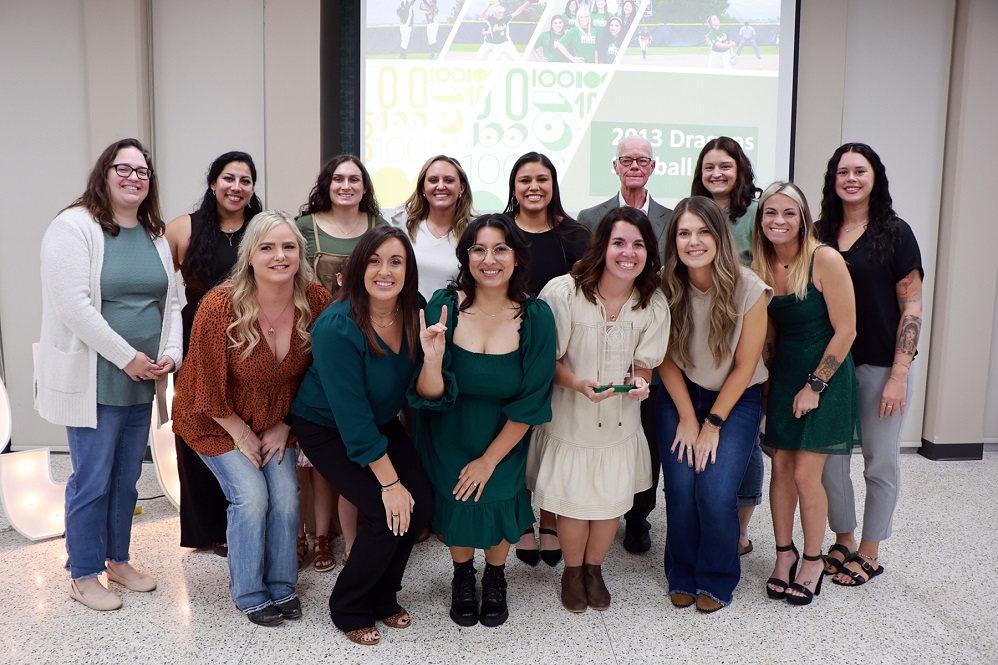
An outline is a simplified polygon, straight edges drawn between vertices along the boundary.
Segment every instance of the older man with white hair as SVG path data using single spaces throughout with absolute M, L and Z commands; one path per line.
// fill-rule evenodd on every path
M 642 136 L 628 136 L 618 144 L 613 166 L 621 184 L 620 191 L 610 199 L 596 206 L 582 210 L 578 215 L 578 221 L 594 231 L 602 217 L 612 209 L 623 206 L 639 208 L 648 215 L 657 238 L 660 257 L 663 253 L 666 227 L 672 214 L 672 210 L 654 201 L 646 188 L 647 183 L 655 167 L 651 144 Z M 625 525 L 624 548 L 631 553 L 645 553 L 651 548 L 649 515 L 655 507 L 661 468 L 657 434 L 654 396 L 660 385 L 660 381 L 655 371 L 650 398 L 641 402 L 641 421 L 651 454 L 653 473 L 652 487 L 635 495 L 633 507 L 625 514 Z

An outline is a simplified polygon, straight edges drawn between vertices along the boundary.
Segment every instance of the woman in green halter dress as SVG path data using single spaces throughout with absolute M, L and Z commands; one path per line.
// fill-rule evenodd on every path
M 770 374 L 765 441 L 774 448 L 770 495 L 778 559 L 767 585 L 768 597 L 799 605 L 809 604 L 820 591 L 823 567 L 820 555 L 827 517 L 827 498 L 820 478 L 828 454 L 848 454 L 859 441 L 858 387 L 849 350 L 856 334 L 855 298 L 846 263 L 836 250 L 818 243 L 805 197 L 793 183 L 776 182 L 762 194 L 756 218 L 753 267 L 776 294 L 769 305 L 770 331 L 767 340 Z M 794 514 L 799 497 L 804 542 L 802 558 L 792 542 Z

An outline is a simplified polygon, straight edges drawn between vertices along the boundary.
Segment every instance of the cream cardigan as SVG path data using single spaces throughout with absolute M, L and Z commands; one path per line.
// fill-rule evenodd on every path
M 35 360 L 34 388 L 35 406 L 41 416 L 54 424 L 95 428 L 97 424 L 97 359 L 98 353 L 122 370 L 138 352 L 109 326 L 101 315 L 101 274 L 104 250 L 104 233 L 85 207 L 74 207 L 59 214 L 47 229 L 41 245 L 42 315 L 41 335 Z M 162 307 L 163 319 L 158 358 L 169 355 L 180 368 L 182 352 L 182 328 L 179 302 L 172 258 L 166 238 L 162 236 L 153 240 L 168 277 L 168 290 Z M 165 377 L 157 381 L 157 393 L 161 394 L 166 381 Z

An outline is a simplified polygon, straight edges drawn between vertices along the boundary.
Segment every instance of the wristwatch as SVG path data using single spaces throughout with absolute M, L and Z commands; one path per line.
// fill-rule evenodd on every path
M 807 376 L 806 384 L 813 392 L 820 394 L 828 387 L 828 383 L 812 373 Z
M 713 413 L 710 413 L 705 417 L 705 421 L 715 427 L 719 429 L 723 426 L 725 422 L 723 418 Z

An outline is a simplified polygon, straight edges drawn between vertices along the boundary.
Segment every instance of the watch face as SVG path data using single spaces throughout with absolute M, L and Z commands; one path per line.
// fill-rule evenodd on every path
M 721 427 L 724 421 L 720 417 L 715 414 L 711 413 L 705 419 L 712 425 L 716 427 Z

